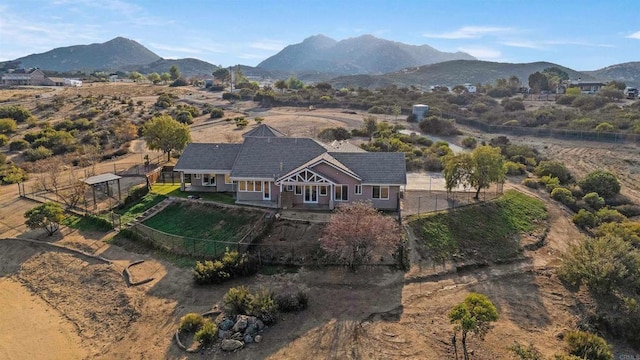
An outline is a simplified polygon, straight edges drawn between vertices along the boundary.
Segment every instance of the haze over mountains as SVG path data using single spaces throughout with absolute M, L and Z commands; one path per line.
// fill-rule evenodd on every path
M 329 81 L 336 86 L 348 86 L 379 87 L 393 84 L 402 86 L 413 85 L 426 86 L 439 84 L 444 85 L 493 82 L 498 78 L 507 78 L 515 74 L 525 84 L 529 74 L 555 65 L 567 72 L 572 79 L 595 80 L 621 80 L 632 86 L 640 86 L 640 61 L 613 65 L 597 70 L 580 72 L 550 62 L 538 62 L 518 64 L 481 61 L 463 52 L 449 53 L 439 51 L 427 45 L 415 46 L 378 38 L 368 35 L 337 41 L 323 35 L 307 37 L 303 42 L 287 46 L 283 50 L 261 62 L 257 67 L 241 66 L 245 75 L 276 78 L 295 76 L 307 82 Z M 19 62 L 22 68 L 38 67 L 46 71 L 64 72 L 121 71 L 137 71 L 144 74 L 167 72 L 172 65 L 177 65 L 185 76 L 209 76 L 219 66 L 197 59 L 164 59 L 137 42 L 123 37 L 118 37 L 104 43 L 56 48 L 44 53 L 28 55 L 3 64 Z

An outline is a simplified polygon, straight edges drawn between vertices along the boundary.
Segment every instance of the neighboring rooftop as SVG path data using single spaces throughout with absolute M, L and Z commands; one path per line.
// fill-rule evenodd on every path
M 265 124 L 261 124 L 253 129 L 241 135 L 246 138 L 247 137 L 286 137 L 286 135 L 278 130 L 269 126 Z

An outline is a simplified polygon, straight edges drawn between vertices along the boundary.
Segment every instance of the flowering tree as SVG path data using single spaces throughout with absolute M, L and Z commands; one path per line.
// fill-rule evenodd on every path
M 335 256 L 352 270 L 354 270 L 365 262 L 370 260 L 374 249 L 389 251 L 393 250 L 400 244 L 402 236 L 400 228 L 395 220 L 378 212 L 371 203 L 358 202 L 339 207 L 324 230 L 324 235 L 319 239 L 322 249 Z

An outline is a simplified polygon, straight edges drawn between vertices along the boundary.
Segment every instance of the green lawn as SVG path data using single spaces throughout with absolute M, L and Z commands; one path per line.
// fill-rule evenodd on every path
M 545 227 L 548 214 L 544 205 L 540 200 L 528 196 L 516 191 L 509 190 L 502 197 L 490 202 L 461 208 L 453 211 L 434 214 L 413 219 L 409 223 L 420 242 L 417 249 L 423 257 L 431 258 L 439 262 L 448 260 L 453 257 L 457 257 L 463 260 L 498 261 L 510 259 L 520 254 L 522 250 L 518 240 L 521 233 L 541 233 Z
M 106 219 L 95 216 L 90 215 L 86 216 L 82 216 L 71 214 L 64 219 L 61 224 L 81 231 L 85 231 L 106 232 L 113 230 L 110 224 Z
M 117 214 L 121 215 L 121 222 L 123 225 L 132 221 L 137 217 L 141 215 L 146 211 L 159 203 L 165 199 L 167 196 L 155 193 L 147 193 L 141 200 L 126 207 L 115 211 Z
M 226 204 L 234 204 L 235 200 L 230 193 L 200 192 L 184 192 L 180 191 L 180 185 L 166 184 L 154 184 L 152 188 L 152 192 L 163 195 L 184 198 L 195 195 L 199 196 L 202 200 L 218 202 Z
M 254 223 L 263 216 L 262 212 L 252 211 L 244 209 L 231 209 L 218 207 L 214 205 L 184 202 L 179 202 L 170 205 L 159 213 L 145 221 L 144 225 L 163 232 L 181 236 L 183 240 L 169 239 L 156 239 L 168 243 L 172 247 L 182 247 L 189 252 L 205 255 L 214 255 L 222 253 L 227 245 L 219 242 L 238 242 Z

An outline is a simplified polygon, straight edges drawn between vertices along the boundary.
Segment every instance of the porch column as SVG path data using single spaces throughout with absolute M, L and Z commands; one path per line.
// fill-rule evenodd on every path
M 182 171 L 180 171 L 180 189 L 181 191 L 185 191 L 184 174 L 184 172 Z
M 329 209 L 332 210 L 334 209 L 334 196 L 335 192 L 334 188 L 334 184 L 331 184 L 330 187 L 330 191 L 328 195 L 329 197 Z

